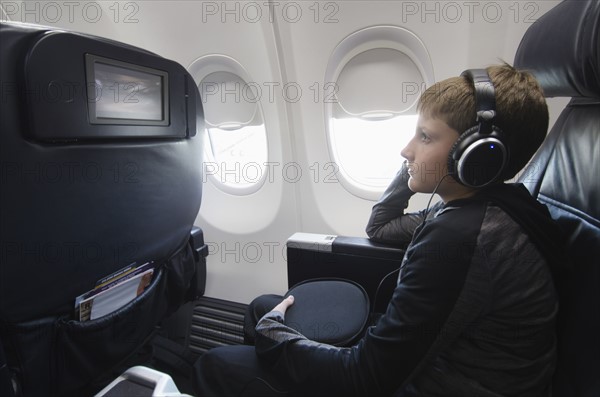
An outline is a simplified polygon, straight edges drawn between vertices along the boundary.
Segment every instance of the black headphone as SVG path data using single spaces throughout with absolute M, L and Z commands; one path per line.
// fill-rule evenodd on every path
M 467 77 L 474 85 L 476 118 L 477 124 L 463 132 L 450 150 L 448 160 L 448 173 L 457 181 L 465 186 L 477 188 L 484 187 L 501 179 L 508 163 L 509 155 L 508 146 L 503 143 L 504 138 L 501 130 L 493 124 L 496 112 L 495 89 L 486 69 L 471 69 L 465 71 L 460 75 Z

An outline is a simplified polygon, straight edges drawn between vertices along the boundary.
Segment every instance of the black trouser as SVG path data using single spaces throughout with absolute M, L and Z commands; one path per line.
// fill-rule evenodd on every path
M 297 384 L 287 378 L 285 374 L 276 374 L 271 370 L 269 365 L 258 359 L 254 346 L 240 345 L 213 348 L 203 354 L 195 364 L 193 378 L 194 394 L 199 397 L 337 397 L 330 392 L 325 392 L 317 385 Z
M 265 364 L 258 360 L 253 346 L 237 345 L 231 346 L 218 347 L 208 351 L 201 356 L 194 366 L 194 386 L 195 394 L 200 397 L 259 396 L 283 396 L 288 394 L 289 387 L 282 378 L 274 375 Z

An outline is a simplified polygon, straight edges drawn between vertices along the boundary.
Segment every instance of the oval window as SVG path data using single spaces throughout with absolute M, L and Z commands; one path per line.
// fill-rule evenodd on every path
M 239 74 L 246 74 L 239 64 L 229 58 L 216 56 L 211 59 L 218 58 L 210 67 L 200 68 L 196 61 L 189 70 L 198 82 L 199 73 L 203 75 L 198 84 L 203 104 L 206 129 L 204 134 L 205 157 L 203 167 L 205 175 L 213 181 L 217 187 L 229 193 L 238 195 L 254 193 L 262 186 L 266 177 L 266 165 L 268 161 L 268 149 L 265 125 L 264 125 L 260 103 L 255 86 Z M 210 59 L 200 58 L 207 66 Z
M 403 160 L 400 153 L 413 135 L 416 127 L 416 103 L 427 84 L 434 80 L 431 68 L 423 67 L 422 64 L 430 65 L 429 57 L 422 43 L 411 33 L 404 29 L 393 27 L 374 27 L 351 35 L 336 48 L 328 68 L 329 81 L 336 81 L 336 100 L 326 105 L 327 129 L 332 159 L 339 167 L 340 182 L 350 192 L 360 197 L 373 200 L 378 198 L 400 167 Z

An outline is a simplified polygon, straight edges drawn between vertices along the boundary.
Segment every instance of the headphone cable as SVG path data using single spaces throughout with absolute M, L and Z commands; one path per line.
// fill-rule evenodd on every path
M 425 214 L 423 218 L 423 220 L 421 224 L 422 225 L 424 224 L 428 216 L 429 210 L 430 205 L 433 197 L 436 193 L 443 180 L 447 177 L 451 175 L 450 173 L 446 173 L 440 180 L 436 185 L 430 197 L 427 205 L 425 210 Z
M 379 297 L 380 290 L 382 287 L 384 282 L 395 273 L 399 273 L 406 264 L 402 264 L 399 268 L 392 271 L 385 275 L 381 280 L 378 285 L 376 289 L 373 305 L 374 310 L 377 306 L 377 301 Z M 447 176 L 451 175 L 450 173 L 446 173 L 440 180 L 436 185 L 431 195 L 427 205 L 423 219 L 420 226 L 424 224 L 427 217 L 432 199 L 435 194 L 441 183 Z
M 380 281 L 375 293 L 373 305 L 373 313 L 377 307 L 377 304 L 379 296 L 380 290 L 382 287 L 385 281 L 395 273 L 399 272 L 402 269 L 403 265 L 400 266 L 400 267 L 390 272 L 383 277 Z

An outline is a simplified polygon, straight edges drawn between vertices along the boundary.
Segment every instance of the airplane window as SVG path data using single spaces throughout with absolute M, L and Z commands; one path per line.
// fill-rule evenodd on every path
M 357 196 L 369 199 L 376 199 L 388 185 L 401 166 L 403 160 L 400 152 L 413 136 L 417 121 L 416 104 L 421 92 L 425 89 L 426 81 L 422 72 L 412 58 L 400 49 L 387 47 L 366 49 L 346 57 L 347 61 L 339 66 L 336 80 L 336 98 L 328 106 L 328 133 L 331 155 L 339 169 L 340 181 L 345 188 Z
M 265 166 L 267 162 L 267 139 L 258 97 L 253 86 L 234 73 L 219 71 L 209 74 L 201 80 L 199 87 L 204 107 L 206 124 L 204 173 L 209 177 L 222 189 L 234 194 L 249 194 L 258 190 L 264 181 L 266 173 Z
M 365 120 L 357 118 L 341 118 L 332 120 L 332 140 L 341 175 L 344 175 L 354 183 L 369 190 L 381 191 L 385 189 L 399 169 L 403 160 L 400 155 L 400 151 L 409 141 L 413 135 L 416 127 L 417 115 L 400 115 L 386 120 Z

